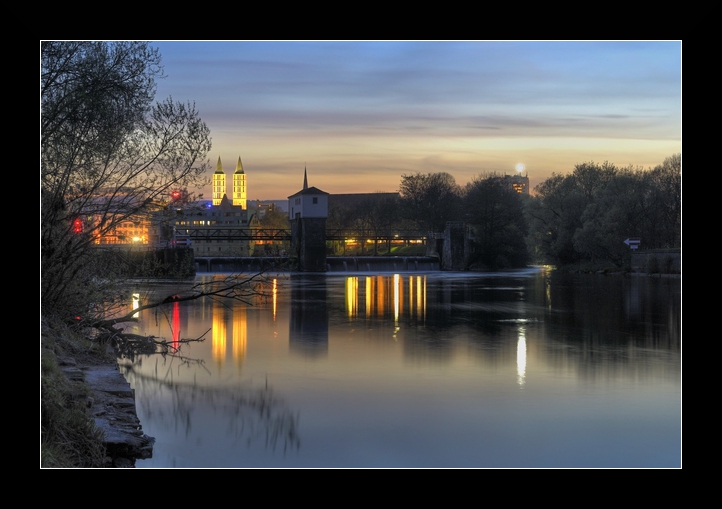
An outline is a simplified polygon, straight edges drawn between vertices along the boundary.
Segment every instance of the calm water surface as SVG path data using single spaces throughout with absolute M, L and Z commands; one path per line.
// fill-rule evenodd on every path
M 328 273 L 320 275 L 275 274 L 263 286 L 265 297 L 254 298 L 249 304 L 203 300 L 171 305 L 166 311 L 146 310 L 129 329 L 167 339 L 206 338 L 181 347 L 182 359 L 153 355 L 121 360 L 121 369 L 135 391 L 137 411 L 145 433 L 156 438 L 152 459 L 136 461 L 137 468 L 605 468 L 681 468 L 681 279 L 566 274 L 542 269 L 497 274 L 448 273 Z M 196 277 L 200 282 L 216 276 L 207 274 Z

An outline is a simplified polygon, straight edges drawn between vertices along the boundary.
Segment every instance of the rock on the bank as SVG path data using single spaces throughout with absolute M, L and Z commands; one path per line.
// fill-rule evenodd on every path
M 96 364 L 85 366 L 64 366 L 67 375 L 71 378 L 86 383 L 91 390 L 92 395 L 88 403 L 90 413 L 96 426 L 104 432 L 106 451 L 106 467 L 131 468 L 135 466 L 135 460 L 151 458 L 154 439 L 144 434 L 136 412 L 134 392 L 124 377 L 120 372 L 116 363 L 111 364 Z

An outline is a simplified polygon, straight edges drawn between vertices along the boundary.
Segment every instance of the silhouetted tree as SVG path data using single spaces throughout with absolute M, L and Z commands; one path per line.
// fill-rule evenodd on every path
M 655 211 L 652 223 L 655 229 L 649 240 L 654 247 L 671 248 L 681 247 L 682 186 L 681 179 L 681 152 L 664 159 L 663 163 L 655 167 L 648 175 L 652 182 L 653 195 L 651 199 L 655 206 Z
M 46 41 L 41 43 L 41 303 L 44 311 L 68 320 L 76 316 L 90 317 L 104 312 L 100 304 L 113 302 L 115 294 L 114 267 L 106 265 L 93 247 L 94 239 L 113 229 L 121 222 L 147 212 L 173 190 L 204 184 L 209 163 L 205 158 L 211 147 L 209 130 L 199 117 L 194 105 L 174 102 L 171 98 L 153 104 L 157 79 L 163 77 L 159 51 L 142 42 L 68 42 Z
M 573 177 L 569 175 L 554 174 L 535 188 L 535 193 L 527 208 L 530 227 L 530 242 L 534 247 L 535 261 L 556 264 L 569 264 L 577 261 L 581 258 L 574 248 L 573 239 L 574 232 L 581 226 L 581 216 L 584 210 L 585 201 L 581 193 L 576 189 Z
M 291 229 L 290 221 L 287 214 L 271 204 L 269 208 L 259 220 L 261 228 L 268 233 L 285 231 Z M 264 242 L 263 246 L 263 250 L 256 248 L 254 253 L 266 256 L 278 256 L 283 252 L 287 252 L 290 248 L 290 242 L 272 241 L 273 243 Z
M 665 159 L 664 163 L 651 170 L 631 167 L 620 169 L 607 162 L 600 165 L 593 163 L 578 164 L 570 175 L 554 175 L 536 187 L 527 209 L 530 226 L 528 241 L 537 261 L 564 265 L 585 260 L 596 261 L 602 259 L 622 266 L 629 260 L 629 247 L 623 243 L 627 237 L 640 237 L 644 246 L 649 248 L 666 247 L 679 247 L 681 243 L 681 156 L 678 154 Z
M 574 232 L 574 248 L 585 259 L 593 261 L 600 259 L 609 260 L 619 267 L 623 266 L 628 256 L 629 249 L 623 242 L 624 238 L 641 236 L 646 223 L 646 218 L 649 212 L 648 191 L 648 181 L 643 173 L 625 169 L 617 172 L 612 179 L 607 182 L 606 186 L 595 191 L 593 203 L 588 204 L 582 216 L 582 226 Z
M 401 209 L 405 219 L 415 222 L 419 230 L 440 232 L 444 230 L 448 221 L 458 221 L 461 210 L 461 188 L 457 184 L 453 176 L 445 172 L 423 174 L 419 173 L 413 175 L 403 175 L 399 189 L 401 197 Z
M 501 177 L 495 174 L 478 175 L 465 187 L 464 200 L 465 216 L 473 231 L 474 254 L 469 261 L 493 270 L 514 267 L 524 267 L 530 262 L 526 244 L 527 226 L 524 210 L 526 196 L 518 193 Z

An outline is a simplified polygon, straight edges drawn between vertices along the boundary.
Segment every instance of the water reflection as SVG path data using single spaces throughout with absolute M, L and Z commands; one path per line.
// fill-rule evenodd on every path
M 313 357 L 324 356 L 328 353 L 329 325 L 326 284 L 326 275 L 293 275 L 291 279 L 291 314 L 289 328 L 289 345 L 292 352 Z
M 201 336 L 204 322 L 210 320 L 211 351 L 214 362 L 221 367 L 231 359 L 236 366 L 242 366 L 249 347 L 248 314 L 250 309 L 269 310 L 271 323 L 276 324 L 279 318 L 279 307 L 289 306 L 288 341 L 290 351 L 311 356 L 328 355 L 331 325 L 340 311 L 348 324 L 379 324 L 375 330 L 388 330 L 387 338 L 404 339 L 405 352 L 413 357 L 426 350 L 441 360 L 452 357 L 439 352 L 456 349 L 465 341 L 472 342 L 481 356 L 495 356 L 513 336 L 519 383 L 523 384 L 528 357 L 529 334 L 544 337 L 534 354 L 555 365 L 571 363 L 595 369 L 605 359 L 616 362 L 638 361 L 641 356 L 655 356 L 659 348 L 679 352 L 681 332 L 681 296 L 678 282 L 660 279 L 587 277 L 583 275 L 557 274 L 541 271 L 536 277 L 516 276 L 486 278 L 451 275 L 430 278 L 429 274 L 380 274 L 335 278 L 324 275 L 293 275 L 283 278 L 272 278 L 265 283 L 264 294 L 252 303 L 205 299 L 196 305 L 183 307 L 173 302 L 169 318 L 159 320 L 157 313 L 154 320 L 160 329 L 168 321 L 172 343 L 177 347 L 182 331 Z M 139 293 L 133 293 L 130 304 L 132 309 L 138 309 Z M 334 298 L 340 288 L 343 296 L 341 300 Z M 344 302 L 341 312 L 338 302 Z
M 397 326 L 401 317 L 406 316 L 423 321 L 425 316 L 427 275 L 415 275 L 388 274 L 384 275 L 360 276 L 345 277 L 345 292 L 346 314 L 350 320 L 363 319 L 381 319 L 392 318 Z
M 213 304 L 211 337 L 213 358 L 220 367 L 231 359 L 237 366 L 241 366 L 247 350 L 247 322 L 245 306 L 235 306 L 231 307 L 223 301 L 215 300 Z
M 179 348 L 180 342 L 181 327 L 180 324 L 180 303 L 174 301 L 172 311 L 172 325 L 171 327 L 173 348 L 176 350 Z
M 185 455 L 201 455 L 206 466 L 674 466 L 680 461 L 681 286 L 679 281 L 563 274 L 544 270 L 497 274 L 439 273 L 419 274 L 291 274 L 263 282 L 264 295 L 249 303 L 205 300 L 173 306 L 167 320 L 142 311 L 139 331 L 179 341 L 209 332 L 208 340 L 183 351 L 188 359 L 198 359 L 198 365 L 161 362 L 150 355 L 127 364 L 146 433 L 183 450 L 168 460 L 156 459 L 153 465 L 179 464 Z M 282 449 L 296 451 L 280 460 L 255 447 L 229 459 L 224 451 L 250 439 L 261 443 L 272 437 Z M 260 413 L 273 401 L 274 412 Z
M 167 433 L 197 446 L 195 464 L 203 455 L 203 443 L 208 440 L 208 426 L 215 430 L 213 440 L 221 439 L 229 448 L 226 453 L 242 454 L 250 446 L 260 447 L 272 452 L 279 451 L 286 453 L 301 447 L 298 426 L 299 414 L 295 412 L 267 386 L 257 388 L 241 386 L 232 387 L 212 386 L 183 382 L 174 378 L 174 369 L 162 359 L 155 358 L 153 372 L 163 376 L 148 376 L 143 374 L 142 362 L 136 365 L 125 362 L 120 363 L 121 371 L 133 388 L 143 396 L 135 401 L 139 412 L 146 422 L 152 422 L 154 428 L 166 429 L 166 440 L 170 440 Z M 221 458 L 211 457 L 207 466 L 217 466 Z M 176 464 L 171 466 L 183 467 L 188 465 Z M 217 427 L 213 422 L 223 423 Z M 212 421 L 207 420 L 212 415 Z
M 519 326 L 519 336 L 517 344 L 517 382 L 520 386 L 524 385 L 525 379 L 526 363 L 527 359 L 525 329 L 523 326 Z

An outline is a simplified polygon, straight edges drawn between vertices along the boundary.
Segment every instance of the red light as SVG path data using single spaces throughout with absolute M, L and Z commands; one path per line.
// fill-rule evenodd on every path
M 171 196 L 173 200 L 178 200 L 180 197 L 181 199 L 181 191 L 177 190 L 175 190 L 171 192 Z
M 83 229 L 82 219 L 75 219 L 73 223 L 73 232 L 77 234 L 78 234 L 82 233 Z

